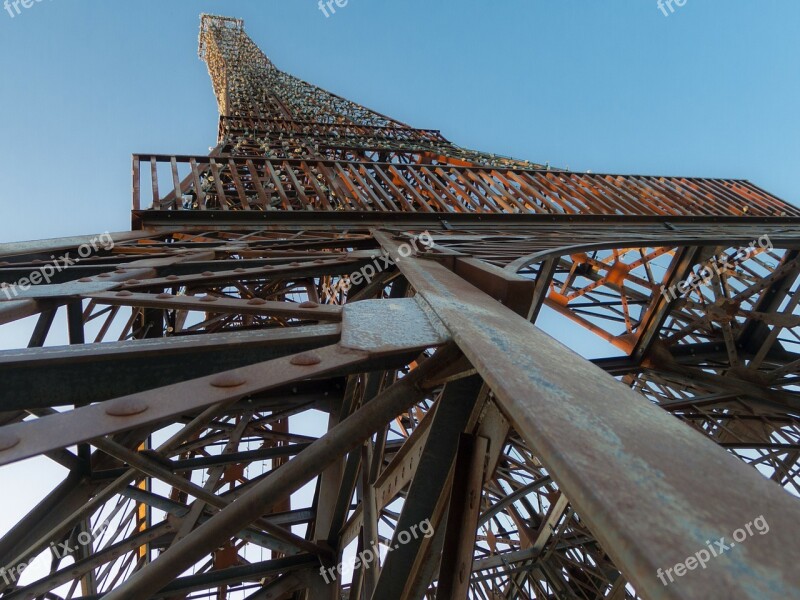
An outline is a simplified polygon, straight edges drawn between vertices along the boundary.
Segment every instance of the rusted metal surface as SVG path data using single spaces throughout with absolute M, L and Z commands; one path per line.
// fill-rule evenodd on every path
M 203 312 L 262 315 L 270 315 L 289 316 L 312 321 L 341 321 L 342 309 L 335 306 L 326 306 L 313 303 L 293 305 L 285 302 L 258 300 L 246 300 L 222 298 L 214 296 L 192 297 L 172 296 L 166 292 L 156 295 L 129 293 L 94 293 L 87 290 L 83 295 L 101 305 L 142 307 L 166 310 L 199 310 Z
M 102 436 L 156 423 L 217 404 L 236 400 L 264 390 L 366 361 L 368 353 L 332 346 L 293 356 L 180 383 L 173 388 L 167 386 L 153 391 L 123 397 L 64 413 L 54 414 L 38 420 L 0 427 L 2 439 L 19 440 L 0 453 L 0 465 L 7 464 L 59 448 L 66 447 Z M 165 395 L 174 398 L 169 404 L 158 400 Z M 297 360 L 313 356 L 314 362 Z
M 141 184 L 135 189 L 134 206 L 141 205 L 140 191 L 148 181 L 151 185 L 153 210 L 355 211 L 457 213 L 557 214 L 698 216 L 749 215 L 756 217 L 800 216 L 799 210 L 746 181 L 736 180 L 640 177 L 492 167 L 480 165 L 464 166 L 448 164 L 398 164 L 376 160 L 366 156 L 345 160 L 325 160 L 313 155 L 301 158 L 219 157 L 148 155 L 134 155 L 134 169 L 140 170 Z M 174 172 L 185 176 L 185 183 L 165 195 L 158 191 L 169 188 L 158 178 L 163 172 L 159 165 L 172 165 Z
M 688 598 L 730 596 L 745 598 L 782 598 L 795 596 L 800 586 L 800 576 L 791 566 L 800 546 L 791 529 L 800 515 L 798 502 L 702 436 L 660 410 L 478 290 L 438 264 L 399 257 L 398 244 L 384 234 L 375 233 L 385 249 L 398 260 L 401 270 L 451 332 L 454 339 L 495 393 L 507 416 L 532 446 L 625 575 L 648 598 Z M 656 571 L 681 562 L 706 546 L 708 540 L 724 538 L 761 515 L 776 527 L 775 535 L 753 538 L 738 552 L 721 556 L 705 569 L 668 588 L 657 579 Z
M 274 503 L 294 492 L 342 454 L 355 448 L 392 417 L 412 405 L 423 392 L 426 379 L 458 354 L 456 349 L 449 347 L 442 350 L 440 355 L 431 359 L 369 403 L 359 411 L 332 429 L 272 476 L 265 479 L 239 498 L 232 504 L 170 549 L 148 569 L 133 576 L 123 585 L 106 596 L 107 600 L 118 600 L 138 596 L 146 597 L 160 589 L 205 553 L 209 544 L 217 544 L 227 539 L 231 534 L 260 516 Z
M 471 576 L 473 569 L 475 541 L 480 513 L 486 458 L 489 442 L 487 438 L 472 436 L 462 436 L 459 446 L 459 452 L 455 466 L 454 483 L 447 520 L 447 532 L 442 554 L 442 562 L 437 595 L 444 600 L 455 600 L 468 597 Z
M 389 300 L 367 300 L 346 305 L 344 309 L 343 328 L 341 345 L 346 348 L 350 348 L 376 354 L 411 348 L 415 348 L 421 351 L 426 349 L 440 346 L 450 340 L 443 328 L 434 326 L 414 299 L 391 299 Z
M 0 352 L 0 372 L 4 385 L 0 392 L 0 408 L 5 411 L 96 402 L 245 366 L 337 343 L 342 335 L 340 325 L 312 325 L 308 326 L 257 332 L 243 331 L 199 336 L 177 336 L 166 339 L 130 341 L 5 351 Z M 88 380 L 93 383 L 88 390 L 82 384 Z M 53 389 L 60 389 L 60 393 L 54 394 Z

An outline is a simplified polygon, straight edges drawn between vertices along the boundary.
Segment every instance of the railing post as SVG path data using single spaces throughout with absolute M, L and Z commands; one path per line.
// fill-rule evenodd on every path
M 132 201 L 132 209 L 136 211 L 141 209 L 140 196 L 140 157 L 134 154 L 132 157 L 132 192 L 133 196 Z

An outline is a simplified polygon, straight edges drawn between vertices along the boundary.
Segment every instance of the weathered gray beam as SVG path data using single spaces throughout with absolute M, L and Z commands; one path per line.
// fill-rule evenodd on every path
M 407 599 L 415 574 L 421 569 L 426 553 L 430 548 L 430 539 L 418 534 L 405 544 L 398 541 L 399 534 L 410 535 L 423 521 L 429 521 L 435 528 L 447 504 L 452 483 L 452 474 L 461 435 L 468 426 L 477 402 L 482 385 L 481 377 L 473 376 L 448 383 L 436 406 L 425 448 L 411 482 L 391 544 L 392 551 L 387 554 L 372 600 L 396 600 Z M 461 498 L 459 502 L 465 502 L 467 498 Z
M 132 293 L 121 296 L 113 292 L 95 293 L 85 296 L 98 304 L 105 305 L 135 307 L 143 307 L 164 310 L 173 310 L 177 309 L 215 314 L 233 314 L 263 316 L 277 316 L 315 321 L 325 321 L 336 322 L 341 321 L 342 307 L 331 305 L 303 306 L 299 303 L 261 300 L 258 304 L 246 299 L 220 297 L 209 303 L 204 297 L 190 296 L 174 296 L 170 298 L 157 298 L 155 294 L 139 293 Z M 182 285 L 178 280 L 175 285 Z
M 800 538 L 794 533 L 800 517 L 800 503 L 756 471 L 607 374 L 435 262 L 398 256 L 398 242 L 378 231 L 376 237 L 395 260 L 405 276 L 451 332 L 455 341 L 490 386 L 503 410 L 541 460 L 602 545 L 639 593 L 654 599 L 729 597 L 759 599 L 797 597 L 800 575 L 793 557 L 800 554 Z M 658 575 L 707 547 L 707 540 L 731 539 L 732 533 L 763 515 L 771 527 L 768 535 L 755 535 L 670 586 L 664 586 Z
M 0 244 L 0 257 L 5 259 L 16 256 L 22 256 L 44 254 L 44 258 L 49 258 L 50 254 L 77 248 L 85 244 L 91 245 L 92 241 L 96 242 L 101 235 L 108 235 L 115 244 L 123 242 L 143 238 L 142 232 L 125 231 L 103 234 L 66 237 L 32 241 L 4 243 Z
M 468 596 L 481 505 L 485 462 L 489 440 L 483 437 L 462 435 L 455 470 L 454 481 L 447 521 L 447 526 L 437 591 L 437 600 L 460 600 Z
M 116 433 L 167 422 L 181 415 L 190 414 L 221 403 L 232 403 L 251 394 L 308 378 L 323 376 L 333 371 L 350 368 L 367 363 L 369 357 L 366 353 L 343 349 L 336 345 L 315 350 L 313 355 L 306 354 L 280 358 L 215 375 L 194 379 L 149 391 L 121 397 L 107 403 L 99 403 L 62 413 L 56 413 L 31 421 L 17 423 L 0 428 L 0 439 L 6 440 L 6 447 L 0 450 L 0 465 L 7 464 L 60 448 Z
M 425 379 L 457 356 L 449 345 L 429 359 L 315 442 L 310 447 L 252 488 L 160 556 L 153 562 L 133 575 L 129 580 L 106 596 L 105 600 L 125 600 L 135 597 L 147 597 L 157 592 L 192 564 L 207 554 L 207 548 L 222 544 L 236 532 L 268 512 L 269 508 L 301 487 L 344 454 L 356 448 L 375 431 L 386 424 L 389 420 L 415 403 L 423 393 Z
M 481 260 L 467 257 L 448 256 L 442 260 L 445 265 L 458 275 L 471 283 L 496 300 L 500 302 L 521 316 L 527 316 L 530 311 L 536 288 L 536 282 Z
M 289 598 L 291 593 L 304 588 L 303 577 L 294 572 L 290 572 L 282 575 L 247 597 L 245 600 L 273 600 Z M 315 576 L 317 571 L 313 569 L 305 576 Z
M 260 331 L 237 332 L 96 344 L 4 351 L 0 352 L 0 411 L 61 406 L 101 401 L 278 358 L 334 343 L 340 338 L 340 326 L 332 324 Z

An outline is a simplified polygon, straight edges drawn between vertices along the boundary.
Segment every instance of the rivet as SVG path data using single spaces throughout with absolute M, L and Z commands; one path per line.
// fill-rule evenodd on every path
M 206 295 L 200 299 L 200 302 L 204 302 L 209 303 L 215 302 L 218 300 L 217 297 Z
M 102 273 L 96 276 L 99 278 L 110 278 L 111 276 L 110 274 L 106 273 Z
M 137 279 L 132 279 L 125 281 L 125 284 L 128 285 L 135 285 L 141 283 L 141 281 Z
M 224 373 L 216 377 L 210 381 L 210 386 L 221 388 L 231 388 L 238 387 L 246 383 L 247 380 L 235 372 L 227 372 L 229 373 Z
M 18 445 L 21 441 L 19 437 L 11 433 L 4 432 L 0 432 L 0 452 L 8 450 Z
M 114 271 L 115 274 L 123 274 L 127 273 L 127 270 L 125 269 L 119 268 Z
M 128 297 L 133 295 L 133 293 L 129 291 L 125 290 L 123 290 L 115 294 L 118 297 Z
M 321 358 L 317 354 L 313 353 L 305 353 L 293 357 L 290 361 L 291 365 L 304 366 L 310 366 L 318 364 L 321 362 Z
M 117 417 L 126 417 L 138 415 L 148 410 L 149 408 L 148 404 L 143 400 L 138 398 L 128 398 L 112 402 L 108 405 L 105 411 L 107 415 Z
M 263 305 L 267 303 L 267 301 L 263 299 L 259 298 L 253 298 L 246 303 L 249 305 Z
M 314 261 L 314 263 L 319 264 L 323 264 L 327 261 L 325 261 L 321 259 L 318 259 Z
M 173 295 L 169 293 L 160 293 L 156 295 L 157 300 L 158 299 L 169 299 L 173 298 Z
M 176 275 L 172 274 L 174 275 L 168 275 L 165 279 L 170 281 L 174 281 L 180 279 L 180 277 Z
M 238 273 L 246 273 L 247 271 L 246 269 L 242 268 L 237 268 L 233 270 L 235 271 L 233 272 Z
M 213 276 L 216 273 L 209 271 L 205 271 L 200 274 L 205 277 Z
M 291 266 L 300 266 L 301 264 L 302 263 L 298 262 L 295 261 L 288 264 Z
M 78 282 L 84 283 L 88 283 L 94 281 L 90 278 L 83 277 L 85 278 L 79 278 Z
M 319 304 L 315 302 L 311 301 L 306 301 L 299 304 L 300 309 L 301 308 L 311 308 L 309 309 L 318 308 Z

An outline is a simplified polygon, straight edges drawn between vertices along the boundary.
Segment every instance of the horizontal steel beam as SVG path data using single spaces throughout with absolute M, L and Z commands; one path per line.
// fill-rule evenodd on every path
M 341 331 L 339 325 L 319 325 L 293 328 L 174 337 L 157 339 L 5 351 L 0 352 L 0 412 L 97 402 L 278 358 L 337 342 Z
M 35 254 L 41 254 L 43 259 L 48 260 L 51 254 L 78 248 L 85 244 L 90 244 L 98 241 L 98 235 L 85 235 L 32 241 L 4 243 L 0 244 L 0 258 L 6 260 L 12 257 Z M 141 233 L 125 231 L 105 234 L 116 244 L 141 238 Z
M 270 225 L 313 224 L 318 227 L 338 225 L 351 229 L 356 225 L 378 226 L 382 224 L 427 225 L 441 229 L 447 228 L 443 223 L 458 226 L 466 225 L 490 228 L 495 228 L 499 225 L 517 227 L 539 224 L 577 225 L 584 224 L 615 224 L 623 233 L 625 225 L 658 225 L 662 231 L 671 231 L 682 225 L 743 225 L 757 228 L 764 225 L 787 226 L 800 226 L 800 217 L 674 216 L 521 214 L 469 213 L 401 213 L 382 213 L 366 211 L 342 211 L 338 212 L 318 211 L 160 211 L 138 210 L 132 212 L 133 223 L 140 228 L 152 226 L 168 227 L 171 232 L 178 226 L 194 224 L 215 224 Z
M 319 377 L 349 366 L 362 368 L 370 358 L 367 353 L 328 345 L 311 353 L 279 358 L 214 375 L 198 378 L 88 406 L 0 428 L 0 438 L 6 447 L 0 450 L 0 465 L 8 464 L 49 451 L 140 427 L 163 423 L 182 415 L 192 413 L 220 403 L 230 403 L 252 394 L 312 377 Z

